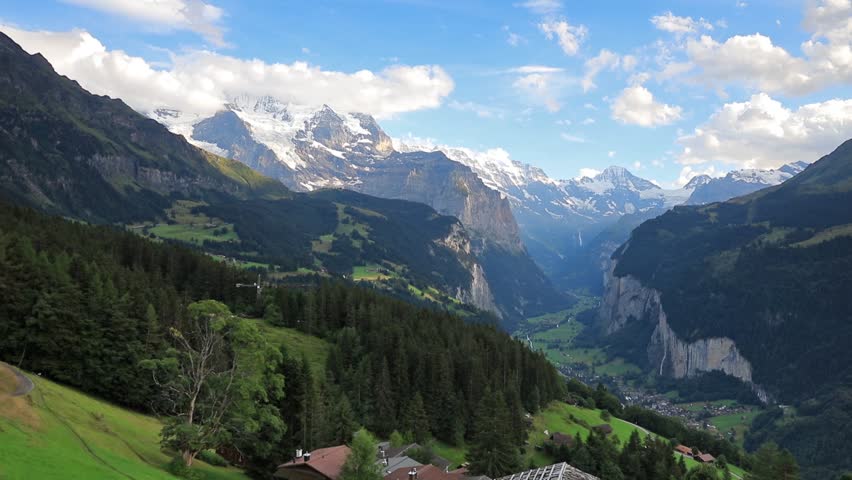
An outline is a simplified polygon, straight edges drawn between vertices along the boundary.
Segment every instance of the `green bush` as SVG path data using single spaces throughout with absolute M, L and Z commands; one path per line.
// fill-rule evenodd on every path
M 198 458 L 208 464 L 214 466 L 225 467 L 229 466 L 229 462 L 223 457 L 214 451 L 212 450 L 207 450 L 199 453 Z

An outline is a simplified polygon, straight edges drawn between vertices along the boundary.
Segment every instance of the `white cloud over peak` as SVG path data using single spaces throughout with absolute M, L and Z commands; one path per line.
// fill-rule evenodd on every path
M 712 177 L 721 177 L 725 175 L 724 172 L 717 170 L 715 166 L 711 165 L 703 169 L 696 169 L 690 166 L 684 166 L 681 170 L 678 178 L 675 182 L 675 186 L 679 188 L 685 185 L 696 176 L 705 175 Z
M 713 25 L 709 22 L 702 18 L 695 20 L 690 17 L 685 17 L 675 16 L 671 11 L 667 11 L 666 13 L 652 17 L 650 21 L 657 29 L 678 35 L 682 35 L 690 33 L 695 33 L 702 30 L 713 30 Z
M 574 178 L 578 180 L 585 177 L 589 178 L 593 178 L 603 172 L 593 168 L 580 168 L 578 176 Z
M 611 112 L 614 119 L 622 123 L 650 127 L 670 124 L 680 119 L 682 110 L 680 106 L 674 106 L 658 102 L 654 98 L 653 94 L 646 88 L 640 85 L 635 85 L 624 89 L 611 105 Z
M 202 36 L 213 45 L 220 46 L 226 45 L 223 36 L 224 31 L 220 23 L 224 16 L 224 10 L 212 4 L 199 0 L 64 0 L 65 2 L 126 17 L 137 21 L 169 28 L 192 31 Z
M 59 73 L 78 81 L 86 89 L 94 93 L 120 98 L 137 110 L 147 112 L 165 106 L 181 109 L 189 113 L 210 114 L 221 108 L 232 97 L 243 94 L 274 96 L 282 101 L 308 105 L 327 104 L 342 112 L 366 112 L 381 118 L 412 111 L 438 107 L 454 88 L 453 80 L 441 67 L 430 65 L 407 66 L 395 65 L 378 72 L 363 70 L 351 73 L 326 70 L 304 62 L 270 64 L 258 59 L 246 60 L 206 51 L 193 51 L 173 57 L 171 67 L 157 69 L 143 58 L 129 55 L 121 50 L 109 50 L 87 31 L 53 32 L 29 31 L 0 26 L 0 30 L 9 35 L 30 53 L 41 52 Z
M 786 107 L 765 93 L 759 93 L 744 102 L 727 103 L 690 134 L 679 137 L 678 142 L 684 147 L 677 160 L 684 165 L 704 164 L 710 162 L 721 162 L 743 168 L 776 168 L 784 164 L 796 161 L 814 161 L 820 156 L 828 153 L 852 135 L 852 99 L 838 99 L 804 105 L 794 110 Z
M 583 25 L 575 26 L 571 25 L 566 21 L 557 21 L 553 20 L 544 22 L 538 25 L 541 30 L 549 40 L 556 39 L 560 47 L 566 55 L 571 56 L 576 55 L 579 50 L 580 45 L 584 40 L 588 32 L 587 28 Z

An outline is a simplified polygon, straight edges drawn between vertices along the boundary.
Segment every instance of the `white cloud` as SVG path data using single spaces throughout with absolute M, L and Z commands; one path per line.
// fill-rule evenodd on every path
M 672 11 L 667 11 L 666 13 L 652 17 L 650 21 L 657 29 L 678 35 L 682 35 L 690 33 L 695 33 L 701 30 L 713 30 L 713 25 L 703 18 L 694 21 L 691 17 L 682 17 L 673 15 Z
M 225 11 L 218 7 L 200 0 L 64 0 L 66 2 L 122 16 L 145 23 L 163 26 L 174 29 L 188 30 L 200 34 L 208 41 L 217 46 L 224 46 L 223 29 L 220 24 Z
M 602 171 L 592 168 L 579 168 L 579 175 L 574 179 L 580 179 L 585 177 L 592 178 L 600 174 Z
M 564 21 L 545 21 L 538 26 L 548 39 L 557 39 L 558 43 L 565 54 L 569 56 L 576 55 L 579 50 L 580 45 L 584 40 L 588 32 L 587 28 L 583 25 L 573 26 Z
M 619 68 L 626 72 L 630 72 L 634 69 L 638 62 L 637 58 L 632 55 L 626 55 L 622 56 L 607 49 L 600 49 L 598 55 L 585 61 L 584 66 L 584 76 L 581 82 L 584 93 L 596 88 L 594 81 L 598 74 L 605 70 L 615 70 Z
M 660 103 L 655 100 L 653 94 L 643 86 L 637 85 L 624 89 L 620 95 L 615 99 L 611 107 L 612 117 L 622 123 L 650 127 L 669 124 L 681 118 L 681 107 Z
M 608 151 L 608 158 L 612 158 L 616 156 L 616 151 Z
M 469 101 L 464 102 L 460 102 L 456 100 L 452 100 L 446 105 L 455 110 L 475 113 L 479 118 L 503 118 L 504 114 L 502 110 L 492 107 Z
M 587 141 L 583 137 L 567 133 L 561 133 L 560 136 L 563 140 L 574 143 L 584 143 Z
M 711 177 L 721 177 L 725 175 L 725 173 L 716 169 L 714 165 L 711 165 L 703 169 L 695 169 L 689 166 L 684 166 L 681 170 L 678 178 L 675 182 L 675 187 L 682 187 L 695 177 L 702 175 L 707 175 Z
M 770 93 L 779 92 L 791 95 L 804 95 L 826 87 L 852 84 L 852 0 L 812 0 L 807 4 L 803 26 L 812 33 L 811 38 L 801 44 L 802 56 L 795 56 L 783 48 L 774 44 L 771 38 L 758 34 L 733 36 L 721 43 L 708 36 L 687 40 L 686 51 L 690 61 L 701 69 L 700 78 L 712 87 L 720 88 L 732 84 L 744 84 Z
M 596 111 L 598 108 L 593 104 L 589 103 L 585 103 L 584 106 L 585 109 Z
M 513 32 L 508 32 L 507 41 L 508 44 L 512 46 L 517 46 L 524 41 L 524 37 L 520 35 Z
M 602 49 L 598 55 L 586 61 L 584 65 L 585 71 L 582 81 L 583 92 L 587 92 L 592 89 L 596 88 L 594 81 L 595 77 L 603 70 L 608 69 L 612 70 L 619 66 L 621 59 L 619 55 L 607 49 Z
M 744 1 L 740 0 L 738 0 L 735 2 L 735 6 L 738 8 L 746 8 L 748 5 L 748 3 Z
M 591 118 L 592 117 L 587 117 L 580 123 L 583 125 L 591 125 L 595 123 L 595 119 Z
M 677 161 L 686 165 L 703 164 L 709 162 L 721 162 L 743 168 L 775 168 L 794 161 L 812 161 L 829 152 L 852 135 L 852 99 L 836 99 L 823 102 L 804 105 L 794 110 L 787 108 L 763 92 L 752 96 L 748 101 L 726 104 L 693 132 L 678 139 L 683 149 Z
M 311 52 L 311 50 L 307 47 L 302 47 L 301 50 L 302 53 L 305 54 L 310 54 Z
M 526 39 L 522 36 L 516 33 L 512 32 L 509 26 L 505 25 L 502 29 L 508 35 L 506 40 L 509 45 L 515 47 L 523 43 L 526 43 Z
M 137 110 L 148 112 L 158 107 L 167 106 L 198 114 L 209 114 L 219 109 L 227 100 L 237 95 L 271 95 L 283 101 L 309 105 L 328 104 L 337 110 L 345 112 L 362 111 L 383 118 L 406 112 L 438 107 L 454 88 L 452 78 L 439 66 L 423 65 L 415 66 L 395 65 L 378 72 L 363 70 L 351 73 L 325 70 L 320 67 L 303 62 L 269 64 L 257 59 L 245 60 L 206 51 L 194 51 L 173 57 L 171 68 L 156 69 L 143 58 L 132 56 L 120 50 L 109 50 L 88 32 L 77 30 L 69 32 L 36 32 L 0 27 L 6 33 L 30 52 L 41 52 L 58 72 L 76 80 L 85 88 L 95 93 L 120 98 Z
M 514 5 L 526 8 L 538 14 L 551 14 L 559 11 L 562 7 L 561 1 L 557 0 L 528 0 Z
M 523 66 L 517 67 L 507 70 L 511 73 L 532 74 L 537 74 L 558 73 L 563 71 L 563 69 L 559 67 L 554 67 L 542 65 L 527 65 Z
M 516 78 L 512 85 L 520 94 L 529 99 L 535 104 L 544 106 L 548 111 L 555 112 L 560 110 L 562 106 L 560 99 L 567 87 L 575 84 L 576 80 L 564 75 L 560 69 L 549 67 L 529 66 L 516 68 L 517 73 L 532 72 Z

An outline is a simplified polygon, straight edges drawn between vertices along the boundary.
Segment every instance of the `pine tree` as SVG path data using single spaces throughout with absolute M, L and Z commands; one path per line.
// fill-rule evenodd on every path
M 393 402 L 393 394 L 389 368 L 386 360 L 383 359 L 378 380 L 375 386 L 374 397 L 375 395 L 375 409 L 373 417 L 373 430 L 381 437 L 386 437 L 393 429 L 397 423 L 396 418 L 396 408 Z
M 468 457 L 470 463 L 469 470 L 475 475 L 485 475 L 493 478 L 497 478 L 515 472 L 521 465 L 518 447 L 512 443 L 512 432 L 508 431 L 510 423 L 508 410 L 502 400 L 502 395 L 492 393 L 490 389 L 487 389 L 478 408 L 475 433 Z

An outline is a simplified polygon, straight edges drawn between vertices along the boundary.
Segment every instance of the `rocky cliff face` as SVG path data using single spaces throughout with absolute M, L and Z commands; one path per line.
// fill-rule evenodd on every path
M 472 234 L 475 240 L 488 240 L 512 252 L 522 253 L 523 249 L 518 228 L 508 201 L 497 192 L 487 187 L 468 167 L 452 161 L 440 152 L 431 153 L 414 152 L 410 153 L 394 153 L 361 175 L 362 182 L 352 186 L 355 190 L 375 196 L 404 199 L 430 205 L 442 214 L 456 216 Z
M 648 361 L 658 375 L 679 378 L 684 378 L 711 371 L 721 371 L 748 383 L 752 384 L 752 368 L 750 362 L 740 353 L 733 339 L 722 337 L 704 338 L 691 342 L 684 341 L 669 326 L 659 291 L 645 286 L 637 279 L 629 275 L 617 278 L 613 273 L 618 262 L 613 261 L 605 277 L 605 293 L 600 312 L 600 317 L 607 334 L 615 333 L 631 322 L 650 322 L 654 327 L 647 347 Z M 761 389 L 756 388 L 757 394 L 762 395 Z
M 471 281 L 467 288 L 458 287 L 455 293 L 455 298 L 461 302 L 472 305 L 482 310 L 494 313 L 498 318 L 502 318 L 502 313 L 496 304 L 482 267 L 477 261 L 473 253 L 470 239 L 462 225 L 456 222 L 445 237 L 435 242 L 454 251 L 470 273 Z

